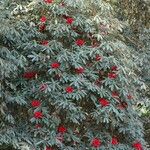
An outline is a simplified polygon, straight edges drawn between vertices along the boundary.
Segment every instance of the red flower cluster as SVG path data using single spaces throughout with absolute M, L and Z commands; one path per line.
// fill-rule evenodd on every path
M 67 132 L 67 128 L 63 126 L 59 126 L 58 128 L 58 132 L 62 134 L 66 133 Z
M 82 46 L 86 43 L 85 42 L 83 39 L 80 39 L 76 40 L 76 45 L 81 46 Z
M 118 67 L 116 66 L 112 66 L 111 69 L 113 71 L 118 71 Z
M 129 105 L 125 102 L 122 102 L 122 103 L 118 105 L 118 108 L 122 110 L 126 109 L 128 106 Z
M 115 91 L 112 92 L 112 97 L 117 98 L 119 97 L 119 93 Z
M 133 99 L 132 95 L 128 94 L 127 97 L 129 100 Z
M 104 107 L 111 105 L 110 104 L 110 103 L 107 99 L 103 98 L 101 98 L 100 97 L 99 102 L 103 108 Z
M 42 103 L 38 100 L 33 100 L 31 103 L 32 107 L 39 107 L 41 104 Z
M 55 62 L 51 64 L 51 67 L 54 69 L 58 69 L 60 67 L 60 63 L 56 62 Z
M 111 144 L 114 145 L 118 145 L 119 143 L 117 138 L 113 137 L 111 141 Z
M 44 16 L 43 16 L 40 18 L 40 22 L 45 23 L 47 20 L 48 19 Z
M 43 24 L 39 26 L 39 31 L 41 32 L 45 30 L 46 30 L 46 26 Z
M 73 87 L 69 86 L 67 87 L 65 88 L 67 89 L 65 89 L 67 93 L 72 93 L 74 91 Z
M 40 87 L 40 91 L 45 91 L 47 88 L 47 84 L 41 84 Z
M 34 113 L 34 118 L 39 119 L 43 118 L 43 116 L 42 112 L 37 111 L 37 112 Z
M 102 58 L 98 53 L 95 58 L 96 61 L 98 61 L 102 60 Z
M 62 2 L 61 1 L 60 6 L 64 7 L 66 5 L 64 4 L 66 3 Z
M 108 78 L 113 79 L 117 78 L 117 74 L 112 72 L 110 73 L 108 73 Z
M 97 148 L 99 148 L 101 145 L 101 140 L 97 138 L 93 138 L 95 139 L 92 139 L 91 143 L 92 147 Z
M 47 150 L 54 150 L 52 148 L 47 146 L 46 149 Z
M 36 129 L 40 129 L 42 126 L 40 124 L 36 124 L 35 127 Z
M 142 145 L 140 142 L 135 142 L 133 145 L 133 147 L 137 150 L 143 150 Z
M 54 79 L 58 80 L 62 77 L 61 76 L 60 74 L 56 74 L 54 77 Z
M 74 19 L 70 17 L 69 17 L 66 19 L 66 23 L 70 25 L 73 23 Z
M 64 140 L 64 135 L 60 133 L 58 135 L 57 133 L 56 139 L 60 141 L 62 143 Z
M 53 3 L 53 0 L 44 0 L 44 2 L 48 4 Z
M 32 72 L 26 72 L 23 74 L 23 78 L 30 79 L 35 78 L 37 74 L 38 73 L 34 71 Z
M 65 19 L 69 18 L 69 16 L 63 15 L 62 17 Z
M 48 46 L 49 42 L 46 40 L 45 40 L 40 43 L 44 46 Z
M 94 83 L 96 85 L 98 85 L 102 83 L 102 79 L 101 78 L 97 79 Z
M 77 68 L 76 67 L 75 72 L 78 74 L 82 74 L 83 73 L 85 69 L 81 67 Z

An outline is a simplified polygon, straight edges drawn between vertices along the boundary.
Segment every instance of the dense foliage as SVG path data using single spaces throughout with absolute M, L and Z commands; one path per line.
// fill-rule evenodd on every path
M 136 71 L 138 67 L 132 54 L 132 49 L 123 42 L 118 39 L 123 26 L 120 21 L 113 17 L 112 8 L 109 4 L 102 0 L 77 0 L 79 1 L 66 0 L 62 1 L 45 0 L 41 1 L 35 1 L 19 6 L 12 11 L 5 5 L 1 5 L 1 13 L 0 32 L 1 38 L 0 42 L 1 82 L 1 105 L 0 114 L 1 118 L 0 127 L 0 144 L 11 144 L 16 147 L 23 149 L 49 150 L 53 149 L 72 150 L 97 149 L 104 150 L 108 149 L 125 150 L 133 149 L 140 150 L 144 149 L 143 128 L 136 111 L 136 105 L 139 98 L 139 86 L 143 83 L 137 78 Z

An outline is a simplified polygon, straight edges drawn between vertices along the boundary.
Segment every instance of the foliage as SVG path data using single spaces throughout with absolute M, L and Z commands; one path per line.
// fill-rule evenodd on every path
M 141 98 L 139 98 L 138 107 L 139 112 L 145 125 L 145 131 L 146 137 L 149 137 L 149 126 L 148 124 L 150 108 L 150 100 L 149 102 L 150 97 L 149 92 L 150 94 L 150 81 L 149 76 L 150 78 L 150 71 L 149 73 L 150 67 L 150 47 L 149 42 L 150 44 L 150 38 L 149 34 L 150 30 L 149 18 L 150 14 L 150 2 L 146 0 L 139 0 L 135 1 L 133 0 L 117 1 L 117 0 L 112 4 L 114 4 L 117 15 L 119 19 L 128 23 L 128 25 L 123 32 L 123 35 L 125 43 L 133 49 L 132 53 L 134 53 L 131 55 L 135 55 L 135 63 L 139 66 L 138 69 L 137 73 L 141 79 L 145 84 L 146 85 L 141 86 L 142 90 L 140 90 L 141 96 Z M 147 138 L 148 143 L 150 144 L 149 142 L 149 138 Z
M 0 41 L 1 74 L 1 100 L 0 144 L 12 144 L 15 148 L 25 147 L 23 148 L 40 150 L 45 149 L 52 149 L 72 150 L 95 149 L 104 150 L 108 149 L 121 150 L 135 149 L 142 150 L 145 144 L 143 137 L 143 127 L 136 111 L 136 105 L 139 97 L 138 88 L 141 83 L 137 78 L 136 71 L 138 67 L 134 60 L 134 56 L 132 56 L 132 49 L 127 46 L 124 42 L 118 39 L 122 30 L 123 24 L 114 17 L 112 7 L 106 2 L 102 0 L 81 0 L 75 1 L 69 0 L 59 1 L 32 1 L 14 9 L 10 12 L 11 8 L 7 9 L 9 5 L 1 5 L 1 26 L 0 33 L 2 37 Z

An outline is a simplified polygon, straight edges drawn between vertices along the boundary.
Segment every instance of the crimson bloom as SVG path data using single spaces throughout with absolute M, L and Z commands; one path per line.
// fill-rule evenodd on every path
M 127 108 L 128 106 L 129 105 L 125 102 L 122 102 L 122 103 L 118 105 L 118 108 L 121 110 L 123 110 Z
M 62 15 L 63 18 L 67 20 L 69 17 L 70 16 Z
M 45 91 L 47 88 L 47 84 L 41 84 L 40 87 L 40 91 Z
M 44 2 L 48 4 L 53 3 L 53 0 L 44 0 Z
M 116 66 L 112 66 L 111 69 L 113 71 L 118 71 L 118 67 Z
M 35 78 L 37 74 L 37 72 L 33 71 L 31 72 L 26 72 L 23 74 L 23 78 L 30 79 Z
M 45 30 L 46 30 L 46 26 L 43 24 L 39 26 L 39 31 L 41 32 Z
M 77 41 L 76 39 L 76 44 L 79 46 L 83 46 L 85 43 L 86 42 L 82 39 L 78 39 Z
M 85 69 L 81 67 L 77 68 L 76 67 L 75 72 L 78 74 L 82 74 L 83 73 Z
M 58 135 L 57 133 L 56 139 L 60 141 L 62 143 L 64 140 L 64 135 L 60 133 Z
M 127 97 L 130 101 L 133 97 L 131 96 L 133 95 L 128 94 Z
M 44 16 L 43 16 L 40 18 L 40 22 L 45 23 L 47 20 L 48 19 Z
M 34 118 L 39 119 L 41 119 L 43 116 L 42 112 L 41 112 L 38 111 L 34 113 Z
M 119 93 L 115 91 L 112 92 L 112 97 L 117 98 L 115 97 L 119 97 Z
M 63 6 L 64 8 L 65 4 L 63 1 L 61 4 L 60 2 L 60 6 Z
M 48 46 L 49 42 L 46 40 L 45 40 L 40 43 L 44 46 Z
M 67 128 L 63 126 L 59 126 L 58 128 L 58 132 L 63 134 L 67 132 Z
M 32 107 L 39 107 L 41 104 L 42 103 L 38 100 L 33 100 L 31 103 Z
M 97 85 L 98 85 L 102 83 L 102 79 L 100 78 L 98 79 L 94 82 L 96 86 Z
M 54 77 L 54 79 L 58 80 L 62 77 L 61 76 L 60 74 L 56 74 Z
M 111 144 L 114 145 L 118 145 L 119 143 L 117 138 L 113 137 L 111 141 Z
M 99 102 L 102 106 L 103 107 L 109 106 L 110 104 L 110 103 L 107 99 L 103 98 L 101 98 L 100 97 Z
M 102 60 L 102 58 L 98 53 L 95 58 L 96 61 L 98 61 Z
M 142 145 L 140 142 L 135 142 L 133 145 L 133 147 L 137 150 L 143 150 Z
M 54 150 L 52 148 L 47 146 L 46 149 L 47 150 Z
M 65 88 L 67 89 L 65 89 L 67 93 L 72 93 L 74 91 L 73 87 L 69 86 L 67 87 Z
M 58 69 L 60 67 L 60 63 L 56 62 L 55 62 L 51 64 L 51 67 L 54 69 Z
M 117 74 L 112 72 L 110 73 L 108 73 L 108 78 L 113 79 L 117 78 Z
M 35 127 L 36 129 L 40 129 L 42 126 L 40 124 L 36 124 Z
M 74 19 L 70 17 L 69 17 L 66 19 L 66 23 L 70 25 L 73 23 Z
M 93 138 L 95 139 L 92 139 L 91 143 L 92 147 L 97 148 L 99 148 L 101 145 L 101 140 L 97 138 Z

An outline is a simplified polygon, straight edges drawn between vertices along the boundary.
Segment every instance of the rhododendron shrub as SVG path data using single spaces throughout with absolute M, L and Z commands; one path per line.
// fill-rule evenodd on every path
M 62 1 L 48 0 L 43 0 L 39 1 L 35 1 L 26 7 L 30 10 L 26 15 L 29 32 L 24 29 L 26 34 L 33 34 L 33 37 L 29 35 L 25 39 L 20 38 L 20 42 L 13 45 L 19 53 L 25 57 L 25 61 L 22 68 L 18 72 L 14 79 L 16 91 L 11 90 L 17 100 L 12 99 L 9 101 L 5 98 L 9 112 L 14 121 L 8 123 L 6 128 L 15 133 L 17 140 L 12 138 L 9 142 L 16 146 L 21 141 L 25 143 L 31 150 L 92 150 L 104 150 L 108 149 L 121 150 L 144 149 L 144 144 L 142 126 L 135 109 L 136 101 L 138 97 L 136 92 L 134 76 L 131 75 L 134 64 L 132 64 L 132 57 L 129 57 L 127 62 L 127 57 L 121 53 L 124 53 L 130 56 L 130 50 L 123 42 L 119 41 L 115 38 L 114 34 L 119 34 L 119 27 L 113 21 L 113 17 L 111 13 L 112 9 L 105 1 L 99 0 L 66 0 Z M 11 135 L 11 132 L 4 132 L 4 134 Z M 20 17 L 24 20 L 24 13 Z M 21 97 L 17 99 L 17 94 Z

